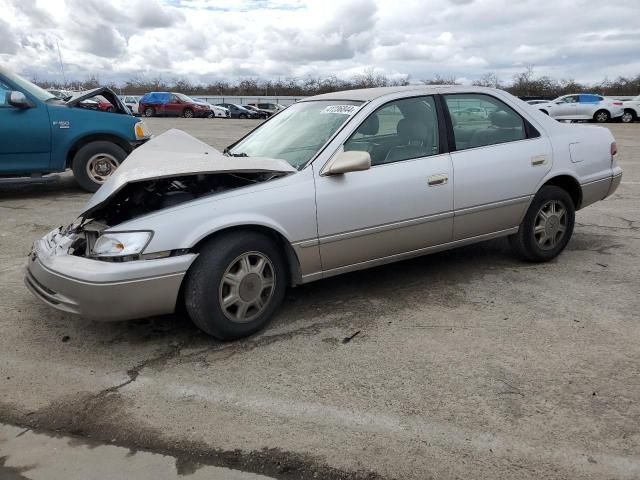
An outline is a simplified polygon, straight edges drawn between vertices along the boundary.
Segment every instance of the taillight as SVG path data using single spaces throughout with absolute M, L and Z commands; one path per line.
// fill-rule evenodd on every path
M 617 106 L 621 106 L 624 104 L 621 102 L 613 102 L 613 105 Z
M 617 146 L 616 142 L 612 142 L 610 147 L 611 155 L 612 157 L 616 155 L 617 153 Z

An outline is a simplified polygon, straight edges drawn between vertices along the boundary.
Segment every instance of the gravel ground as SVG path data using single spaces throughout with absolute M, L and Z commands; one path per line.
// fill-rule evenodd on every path
M 58 434 L 171 456 L 195 473 L 201 465 L 229 467 L 280 478 L 516 479 L 640 479 L 640 296 L 640 124 L 610 126 L 619 143 L 619 163 L 625 171 L 622 185 L 613 197 L 579 212 L 573 238 L 563 255 L 548 264 L 526 264 L 515 260 L 502 239 L 313 283 L 291 290 L 269 329 L 239 342 L 221 343 L 204 336 L 184 318 L 174 316 L 111 324 L 93 323 L 53 310 L 32 297 L 22 283 L 25 258 L 33 240 L 74 218 L 88 198 L 66 173 L 57 184 L 0 188 L 0 421 L 51 435 Z M 149 119 L 155 134 L 172 127 L 182 128 L 220 149 L 258 124 L 253 120 Z

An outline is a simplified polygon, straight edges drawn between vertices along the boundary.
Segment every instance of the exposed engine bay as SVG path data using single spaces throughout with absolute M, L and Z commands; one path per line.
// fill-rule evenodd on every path
M 65 229 L 65 234 L 74 238 L 67 253 L 78 256 L 90 256 L 94 244 L 103 231 L 110 227 L 150 213 L 179 205 L 193 200 L 281 177 L 288 173 L 278 172 L 245 172 L 236 173 L 219 173 L 197 174 L 147 180 L 129 183 L 109 199 L 94 209 L 89 210 L 75 223 Z M 121 257 L 109 261 L 127 261 L 133 258 Z

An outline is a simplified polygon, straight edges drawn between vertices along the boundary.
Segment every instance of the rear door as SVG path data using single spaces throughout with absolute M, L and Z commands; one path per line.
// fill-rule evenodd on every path
M 549 140 L 543 136 L 524 118 L 499 98 L 486 94 L 463 93 L 444 95 L 445 103 L 451 116 L 455 150 L 450 153 L 455 174 L 454 191 L 454 222 L 453 239 L 457 240 L 499 232 L 518 226 L 536 189 L 552 165 L 552 152 Z M 479 107 L 488 112 L 487 118 L 465 116 L 458 113 L 465 105 Z
M 602 101 L 602 98 L 596 95 L 584 94 L 579 95 L 579 100 L 577 108 L 577 114 L 582 118 L 587 119 L 591 119 L 593 115 L 598 108 L 599 103 Z
M 35 104 L 31 108 L 19 109 L 10 105 L 7 101 L 7 93 L 16 89 L 11 85 L 0 80 L 0 173 L 5 174 L 18 173 L 22 174 L 48 172 L 50 167 L 51 133 L 47 105 L 33 98 L 25 92 L 25 95 Z M 57 128 L 69 128 L 68 125 L 53 126 Z

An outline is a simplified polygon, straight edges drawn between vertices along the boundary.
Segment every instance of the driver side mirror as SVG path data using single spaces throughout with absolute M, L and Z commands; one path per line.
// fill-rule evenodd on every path
M 22 92 L 18 91 L 8 91 L 7 96 L 6 103 L 14 107 L 21 109 L 25 109 L 29 108 L 33 106 L 32 104 Z
M 341 151 L 335 155 L 329 164 L 327 169 L 322 173 L 325 175 L 337 175 L 351 172 L 368 170 L 371 166 L 371 158 L 369 153 L 364 151 Z

